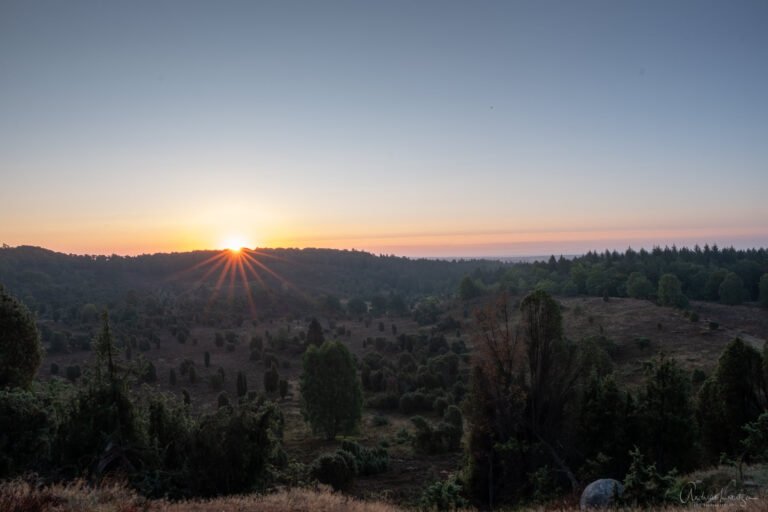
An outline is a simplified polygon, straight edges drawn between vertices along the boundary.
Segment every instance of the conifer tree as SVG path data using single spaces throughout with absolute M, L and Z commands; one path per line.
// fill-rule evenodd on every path
M 305 418 L 310 424 L 314 432 L 324 434 L 327 440 L 333 440 L 338 433 L 353 433 L 361 418 L 362 395 L 354 361 L 350 352 L 344 345 L 338 342 L 325 342 L 319 348 L 311 344 L 303 357 L 303 372 L 301 378 L 302 412 Z

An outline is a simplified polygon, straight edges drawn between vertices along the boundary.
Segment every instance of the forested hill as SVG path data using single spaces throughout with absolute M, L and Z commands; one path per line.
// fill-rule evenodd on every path
M 650 251 L 629 249 L 623 253 L 606 251 L 602 253 L 592 252 L 574 259 L 556 258 L 552 257 L 546 262 L 513 265 L 504 273 L 500 285 L 507 289 L 522 291 L 537 288 L 556 295 L 624 296 L 657 299 L 663 275 L 669 277 L 663 282 L 678 287 L 684 299 L 712 301 L 718 301 L 728 304 L 738 304 L 745 301 L 768 300 L 768 252 L 765 248 L 744 250 L 705 245 L 692 248 L 657 247 Z
M 401 313 L 424 297 L 461 293 L 463 299 L 499 290 L 521 293 L 538 288 L 555 295 L 625 296 L 650 299 L 682 307 L 690 299 L 736 304 L 746 301 L 759 301 L 768 304 L 768 252 L 765 248 L 744 250 L 708 246 L 689 248 L 655 248 L 650 251 L 593 252 L 574 258 L 553 257 L 539 262 L 505 262 L 478 259 L 450 261 L 375 255 L 359 251 L 323 249 L 263 249 L 238 256 L 225 251 L 202 251 L 134 256 L 89 256 L 64 254 L 30 246 L 0 248 L 0 283 L 41 316 L 72 315 L 87 303 L 111 309 L 138 296 L 167 304 L 184 303 L 192 309 L 215 298 L 223 309 L 232 297 L 245 309 L 243 290 L 248 290 L 257 306 L 265 307 L 277 314 L 302 311 L 314 306 L 340 308 L 339 300 L 394 301 Z
M 13 248 L 7 246 L 0 249 L 0 283 L 34 309 L 44 304 L 55 307 L 63 305 L 88 303 L 105 304 L 118 300 L 129 291 L 177 294 L 191 291 L 202 287 L 227 289 L 231 283 L 237 291 L 243 288 L 242 273 L 235 261 L 224 279 L 219 282 L 232 255 L 225 251 L 200 251 L 132 256 L 97 256 L 64 254 L 36 247 L 24 246 Z M 323 249 L 259 249 L 242 258 L 246 281 L 255 295 L 267 291 L 271 293 L 291 292 L 305 296 L 317 297 L 325 295 L 371 298 L 376 295 L 399 295 L 406 298 L 455 292 L 462 277 L 470 273 L 488 283 L 500 279 L 505 265 L 498 261 L 482 260 L 447 261 L 375 255 L 359 251 Z

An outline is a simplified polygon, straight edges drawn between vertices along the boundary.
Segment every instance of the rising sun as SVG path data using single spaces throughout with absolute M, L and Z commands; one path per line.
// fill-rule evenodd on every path
M 224 248 L 235 254 L 240 253 L 248 245 L 243 238 L 236 237 L 232 237 L 225 240 L 224 244 Z

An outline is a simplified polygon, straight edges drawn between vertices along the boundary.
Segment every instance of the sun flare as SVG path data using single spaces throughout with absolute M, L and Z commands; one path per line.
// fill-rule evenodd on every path
M 242 250 L 248 246 L 247 242 L 243 238 L 237 237 L 232 237 L 225 240 L 223 244 L 224 249 L 228 250 L 233 254 L 239 254 Z

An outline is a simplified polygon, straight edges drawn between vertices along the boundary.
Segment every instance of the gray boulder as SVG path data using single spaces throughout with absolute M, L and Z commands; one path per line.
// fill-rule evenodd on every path
M 582 493 L 580 500 L 580 509 L 585 510 L 589 509 L 610 507 L 616 505 L 616 499 L 624 492 L 624 487 L 619 481 L 612 479 L 599 479 L 589 484 Z

